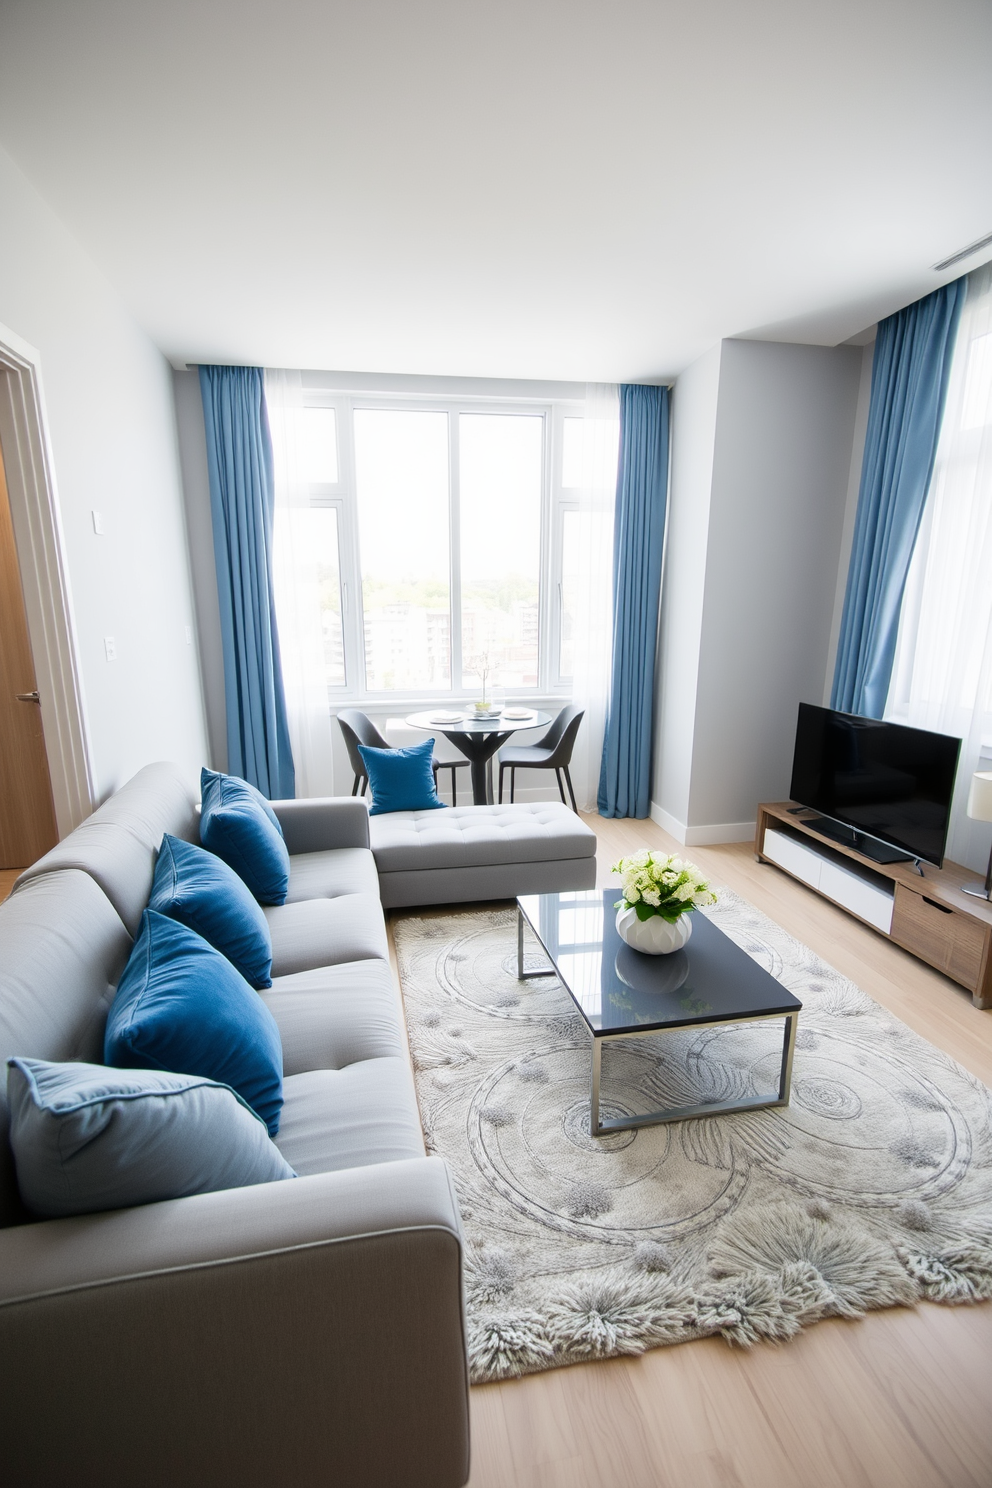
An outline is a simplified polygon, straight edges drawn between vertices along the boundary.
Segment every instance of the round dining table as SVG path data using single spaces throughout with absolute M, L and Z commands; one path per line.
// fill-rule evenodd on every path
M 547 726 L 551 721 L 551 714 L 536 710 L 528 710 L 525 717 L 509 717 L 505 711 L 491 717 L 478 717 L 470 711 L 460 712 L 440 708 L 410 715 L 404 720 L 409 727 L 443 735 L 470 760 L 474 805 L 486 804 L 492 801 L 492 775 L 488 767 L 493 756 L 515 731 Z

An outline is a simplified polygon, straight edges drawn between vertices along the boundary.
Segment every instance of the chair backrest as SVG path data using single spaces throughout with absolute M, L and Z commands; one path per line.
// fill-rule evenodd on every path
M 547 767 L 561 768 L 569 765 L 575 740 L 585 711 L 570 704 L 563 708 L 539 742 L 539 747 L 551 749 L 552 753 L 546 763 Z
M 391 747 L 375 727 L 371 720 L 361 711 L 354 708 L 339 711 L 337 717 L 344 739 L 352 768 L 356 776 L 365 778 L 367 774 L 366 768 L 358 749 L 359 744 L 369 747 L 387 749 Z

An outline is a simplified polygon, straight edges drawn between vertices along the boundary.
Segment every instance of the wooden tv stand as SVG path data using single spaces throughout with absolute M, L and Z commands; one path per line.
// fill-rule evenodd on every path
M 757 815 L 755 853 L 758 860 L 775 864 L 967 989 L 976 1008 L 992 1009 L 992 903 L 962 893 L 962 884 L 980 881 L 981 875 L 947 861 L 941 870 L 924 863 L 922 877 L 913 863 L 880 864 L 816 831 L 805 821 L 820 814 L 804 808 L 793 813 L 795 802 L 760 804 Z

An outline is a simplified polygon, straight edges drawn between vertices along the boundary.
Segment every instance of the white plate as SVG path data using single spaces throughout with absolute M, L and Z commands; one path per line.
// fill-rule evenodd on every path
M 507 719 L 518 721 L 530 718 L 534 716 L 533 710 L 526 710 L 512 709 L 510 710 L 505 710 L 504 715 Z
M 463 715 L 459 713 L 440 713 L 430 716 L 430 722 L 440 724 L 451 724 L 463 721 Z

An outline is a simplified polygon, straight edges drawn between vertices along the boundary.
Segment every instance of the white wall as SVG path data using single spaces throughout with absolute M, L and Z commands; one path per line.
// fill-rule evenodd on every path
M 38 350 L 63 528 L 95 788 L 101 799 L 151 759 L 173 759 L 192 772 L 204 760 L 206 743 L 195 637 L 186 643 L 193 616 L 169 365 L 127 313 L 118 297 L 6 154 L 0 150 L 0 321 Z M 115 638 L 118 660 L 105 660 L 104 637 Z M 91 511 L 103 513 L 106 535 L 94 534 Z
M 672 453 L 669 505 L 663 570 L 654 755 L 653 796 L 669 818 L 669 831 L 687 822 L 692 765 L 693 721 L 695 714 L 718 398 L 722 346 L 717 344 L 679 377 L 672 394 Z
M 670 590 L 663 643 L 654 815 L 689 844 L 746 838 L 752 830 L 757 802 L 787 796 L 798 702 L 820 700 L 825 684 L 852 459 L 862 357 L 860 348 L 828 348 L 730 340 L 692 366 L 676 385 L 670 526 L 665 578 Z M 689 405 L 688 427 L 679 423 L 684 406 Z M 719 376 L 714 387 L 713 360 L 718 354 Z M 700 594 L 700 562 L 706 565 Z

